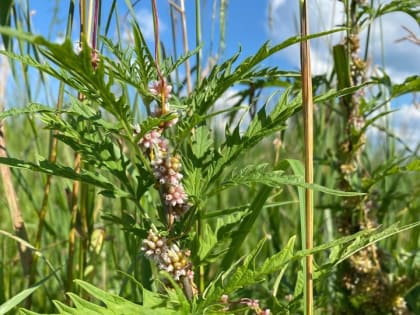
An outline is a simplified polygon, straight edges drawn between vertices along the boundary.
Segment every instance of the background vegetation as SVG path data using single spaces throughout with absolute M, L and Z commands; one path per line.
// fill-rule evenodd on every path
M 367 53 L 360 51 L 360 32 L 381 16 L 398 11 L 419 22 L 419 1 L 345 1 L 346 37 L 333 45 L 334 69 L 312 78 L 315 102 L 315 185 L 309 186 L 303 182 L 303 124 L 300 73 L 263 65 L 263 61 L 284 48 L 301 42 L 299 35 L 280 43 L 266 44 L 249 56 L 234 55 L 222 58 L 227 1 L 216 1 L 213 21 L 220 33 L 217 53 L 203 61 L 200 2 L 196 0 L 196 46 L 191 50 L 180 39 L 191 36 L 182 25 L 186 18 L 183 1 L 167 1 L 173 13 L 173 43 L 160 42 L 155 8 L 155 47 L 148 47 L 133 13 L 141 3 L 125 4 L 132 21 L 130 46 L 122 29 L 115 30 L 116 40 L 110 34 L 111 20 L 120 21 L 122 16 L 115 1 L 93 3 L 68 1 L 66 40 L 59 45 L 31 33 L 30 2 L 1 1 L 0 18 L 3 44 L 1 69 L 2 130 L 0 148 L 1 188 L 5 198 L 0 198 L 0 313 L 33 312 L 71 314 L 151 314 L 269 314 L 298 314 L 304 312 L 302 258 L 313 252 L 315 260 L 315 314 L 420 314 L 419 259 L 420 183 L 418 176 L 420 170 L 419 147 L 411 149 L 388 129 L 389 102 L 395 97 L 420 91 L 420 76 L 414 76 L 397 85 L 386 73 L 374 78 L 367 72 Z M 185 190 L 184 203 L 167 203 L 170 185 L 158 180 L 154 163 L 159 156 L 184 177 L 177 182 Z M 308 253 L 303 246 L 304 187 L 315 191 L 315 248 Z M 366 144 L 367 129 L 378 125 L 386 138 L 383 148 Z M 170 249 L 170 265 L 159 261 L 158 240 Z M 239 91 L 222 110 L 217 105 L 233 87 Z M 77 27 L 80 38 L 76 51 L 70 35 Z M 157 131 L 156 142 L 149 147 L 143 144 Z M 14 81 L 15 91 L 6 91 L 5 82 Z M 168 56 L 172 44 L 178 49 L 178 55 Z M 41 104 L 32 102 L 38 94 L 46 100 Z M 168 265 L 185 274 L 178 276 Z M 414 35 L 408 39 L 419 45 Z M 317 37 L 337 31 L 331 30 Z

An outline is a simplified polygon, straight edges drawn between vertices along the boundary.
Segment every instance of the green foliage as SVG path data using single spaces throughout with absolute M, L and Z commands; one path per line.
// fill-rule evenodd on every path
M 150 314 L 151 311 L 155 314 L 165 315 L 176 314 L 187 314 L 179 311 L 179 307 L 177 301 L 173 299 L 169 301 L 158 294 L 143 289 L 143 294 L 145 301 L 143 305 L 135 304 L 114 294 L 109 293 L 99 289 L 92 285 L 84 281 L 76 280 L 77 285 L 100 302 L 102 306 L 88 301 L 79 297 L 78 295 L 70 293 L 67 295 L 74 305 L 74 307 L 70 307 L 63 303 L 58 301 L 54 303 L 59 312 L 58 314 L 101 314 L 105 315 L 112 314 Z M 23 309 L 21 311 L 22 314 L 37 314 Z
M 386 88 L 391 98 L 419 91 L 419 76 L 409 77 L 401 84 L 394 84 L 386 74 L 355 86 L 351 81 L 350 65 L 344 44 L 333 46 L 334 70 L 330 79 L 314 81 L 317 125 L 316 182 L 312 184 L 305 183 L 302 161 L 300 76 L 295 73 L 264 66 L 263 62 L 276 53 L 303 40 L 299 35 L 276 45 L 266 43 L 252 56 L 242 58 L 241 52 L 213 66 L 188 96 L 184 90 L 184 82 L 176 82 L 172 75 L 182 65 L 203 49 L 199 46 L 175 60 L 169 56 L 156 61 L 149 49 L 138 24 L 132 23 L 133 47 L 126 47 L 119 41 L 101 38 L 104 49 L 96 66 L 92 63 L 92 49 L 84 42 L 82 52 L 76 53 L 69 38 L 59 45 L 42 37 L 9 28 L 0 6 L 0 32 L 7 40 L 19 40 L 39 51 L 45 59 L 12 50 L 0 51 L 3 55 L 58 80 L 67 94 L 60 99 L 64 106 L 55 108 L 33 102 L 1 112 L 0 116 L 20 137 L 12 137 L 7 157 L 0 157 L 0 164 L 11 167 L 25 216 L 30 228 L 30 241 L 18 240 L 43 258 L 33 271 L 34 278 L 44 280 L 29 287 L 21 279 L 10 289 L 12 281 L 25 278 L 14 264 L 16 237 L 8 237 L 2 245 L 6 252 L 0 264 L 10 269 L 0 272 L 0 313 L 12 311 L 33 294 L 33 306 L 19 311 L 25 315 L 56 311 L 63 314 L 252 314 L 240 300 L 244 298 L 257 299 L 274 314 L 296 314 L 302 312 L 302 298 L 305 275 L 301 271 L 305 256 L 314 255 L 316 263 L 314 277 L 320 308 L 334 307 L 333 299 L 340 298 L 331 277 L 337 270 L 337 266 L 373 244 L 383 247 L 398 259 L 398 266 L 388 264 L 401 275 L 418 276 L 419 202 L 420 189 L 416 178 L 420 169 L 419 158 L 414 154 L 381 160 L 364 154 L 361 159 L 368 161 L 362 171 L 344 177 L 340 171 L 341 159 L 361 150 L 362 144 L 345 151 L 341 145 L 349 138 L 359 144 L 369 129 L 392 111 L 377 112 L 379 96 L 374 100 L 361 102 L 360 111 L 365 123 L 360 129 L 339 129 L 348 123 L 338 105 L 343 101 L 349 103 L 358 91 L 372 86 Z M 166 183 L 157 180 L 154 159 L 161 153 L 159 144 L 141 148 L 141 142 L 154 131 L 167 141 L 164 153 L 165 163 L 179 163 L 189 209 L 178 217 L 170 218 L 171 207 L 163 192 Z M 358 216 L 358 205 L 374 195 L 378 196 L 371 211 L 379 213 L 380 227 L 355 230 L 349 236 L 341 236 L 332 222 L 339 219 L 345 204 L 354 205 L 354 217 Z M 314 190 L 317 202 L 315 248 L 304 251 L 304 191 L 309 188 Z M 396 11 L 403 11 L 413 16 L 417 12 L 412 2 L 393 1 L 377 8 L 363 7 L 357 14 L 361 25 L 372 18 Z M 160 249 L 177 250 L 176 262 L 194 270 L 194 275 L 174 276 L 174 272 L 156 258 L 159 241 L 166 242 Z M 160 80 L 164 77 L 173 88 L 167 110 L 160 116 L 154 110 L 163 99 L 149 88 L 152 81 Z M 217 112 L 216 104 L 228 90 L 239 87 L 240 102 Z M 417 296 L 418 282 L 403 294 L 414 300 Z M 254 104 L 245 104 L 245 99 L 257 90 L 259 97 Z M 309 36 L 315 38 L 344 30 L 340 28 Z M 58 143 L 57 160 L 51 159 L 53 141 Z M 233 119 L 244 109 L 250 121 Z M 75 235 L 74 257 L 70 257 L 72 235 Z M 175 120 L 180 120 L 173 128 L 162 128 Z M 74 277 L 76 286 L 65 284 Z M 223 295 L 229 295 L 229 303 L 221 300 Z M 80 156 L 80 164 L 76 165 L 74 156 Z M 31 139 L 24 139 L 32 127 Z M 273 140 L 283 142 L 277 149 Z M 6 138 L 12 133 L 6 128 Z M 53 270 L 54 280 L 48 277 Z M 48 215 L 41 214 L 48 207 Z
M 5 0 L 7 1 L 2 1 L 0 4 L 0 26 L 6 26 L 10 27 L 11 22 L 10 15 L 11 9 L 13 4 L 12 0 Z M 5 48 L 8 49 L 9 43 L 9 37 L 6 35 L 2 34 L 2 38 Z
M 0 314 L 5 314 L 9 312 L 23 301 L 35 291 L 43 284 L 41 282 L 40 284 L 31 288 L 27 289 L 24 290 L 13 297 L 6 302 L 1 305 L 0 306 Z

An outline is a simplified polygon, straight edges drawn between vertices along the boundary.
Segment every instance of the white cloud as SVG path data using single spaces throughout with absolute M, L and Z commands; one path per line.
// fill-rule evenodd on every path
M 395 82 L 401 83 L 406 76 L 420 73 L 420 63 L 417 62 L 420 51 L 420 47 L 409 41 L 396 42 L 407 35 L 407 31 L 402 27 L 404 26 L 418 35 L 420 28 L 413 19 L 407 15 L 399 12 L 395 12 L 383 16 L 382 21 L 376 21 L 372 26 L 372 39 L 370 42 L 371 47 L 370 51 L 370 55 L 373 65 L 380 66 L 384 63 L 386 67 L 385 69 Z
M 414 151 L 420 144 L 419 129 L 420 131 L 420 107 L 413 104 L 405 104 L 394 112 L 388 115 L 389 131 L 396 136 L 401 139 L 405 146 Z M 372 126 L 368 128 L 367 136 L 370 143 L 376 146 L 385 142 L 385 133 L 376 127 Z M 377 125 L 385 129 L 385 118 L 382 118 L 377 121 Z M 403 145 L 401 143 L 397 142 L 397 147 L 402 149 Z M 375 113 L 379 115 L 379 112 Z
M 217 100 L 212 110 L 213 113 L 218 112 L 227 111 L 233 107 L 240 99 L 240 96 L 236 94 L 240 91 L 234 88 L 230 88 Z M 235 112 L 235 118 L 230 127 L 232 131 L 240 122 L 242 126 L 248 126 L 250 119 L 248 112 L 248 104 L 241 104 L 242 108 Z M 229 114 L 232 114 L 232 111 L 227 113 L 221 113 L 215 117 L 211 121 L 211 125 L 214 130 L 218 130 L 224 132 L 225 128 L 226 128 L 229 121 Z
M 419 135 L 420 127 L 420 108 L 413 105 L 404 105 L 396 112 L 391 115 L 391 125 L 393 129 L 395 134 L 399 137 L 413 150 L 420 144 L 420 139 Z
M 280 42 L 290 37 L 300 33 L 299 16 L 299 1 L 271 0 L 272 13 L 272 28 L 270 35 L 275 42 Z M 309 11 L 310 33 L 315 33 L 331 29 L 342 23 L 343 9 L 342 3 L 337 1 L 311 1 L 308 10 Z M 313 74 L 319 74 L 323 73 L 327 70 L 331 70 L 332 65 L 331 58 L 331 47 L 340 42 L 344 32 L 339 32 L 310 41 L 311 49 L 311 58 Z M 300 68 L 299 46 L 295 45 L 286 49 L 279 53 L 279 58 L 284 58 L 296 68 Z
M 286 0 L 269 0 L 268 2 L 271 7 L 271 10 L 272 8 L 273 12 L 275 12 L 285 4 Z
M 154 39 L 154 34 L 153 17 L 152 12 L 146 9 L 141 8 L 138 12 L 136 16 L 141 30 L 145 39 L 149 41 L 153 41 Z M 166 30 L 166 25 L 160 19 L 158 20 L 159 26 L 159 31 L 160 33 Z
M 383 16 L 372 23 L 368 51 L 368 57 L 369 73 L 374 73 L 379 68 L 385 66 L 385 70 L 394 83 L 401 83 L 407 76 L 420 74 L 420 64 L 417 59 L 420 54 L 420 46 L 416 45 L 411 42 L 398 40 L 408 35 L 407 31 L 402 27 L 404 26 L 415 34 L 419 34 L 419 26 L 412 18 L 403 13 L 395 12 Z M 401 106 L 397 112 L 390 114 L 389 119 L 390 131 L 402 140 L 411 150 L 415 150 L 420 142 L 420 109 L 413 104 Z M 279 42 L 299 33 L 299 14 L 298 1 L 271 0 L 273 26 L 270 34 L 275 42 Z M 319 0 L 309 2 L 310 33 L 314 33 L 324 31 L 343 24 L 344 18 L 344 10 L 343 3 L 335 0 Z M 333 63 L 331 51 L 332 46 L 343 42 L 344 32 L 340 32 L 311 41 L 312 74 L 320 74 L 331 69 Z M 291 63 L 293 67 L 300 68 L 299 47 L 295 45 L 282 52 L 279 57 L 284 58 Z M 385 139 L 385 133 L 374 127 L 369 127 L 367 134 L 369 142 L 375 146 L 383 144 Z M 363 57 L 366 45 L 367 29 L 363 29 L 360 35 L 361 43 L 360 55 Z M 377 125 L 384 125 L 384 119 L 377 121 Z M 397 142 L 397 147 L 401 148 L 403 146 Z
M 154 43 L 154 34 L 153 15 L 151 11 L 142 7 L 136 14 L 136 19 L 140 27 L 140 29 L 146 41 L 150 43 Z M 133 32 L 132 34 L 131 25 L 124 23 L 123 28 L 124 30 L 123 34 L 124 40 L 130 43 L 134 41 Z M 166 24 L 160 19 L 158 20 L 159 28 L 159 33 L 161 34 L 167 30 Z
M 317 50 L 313 50 L 311 53 L 311 60 L 312 72 L 314 75 L 323 74 L 332 70 L 332 63 L 327 60 L 324 53 Z
M 414 19 L 405 14 L 397 12 L 384 15 L 372 23 L 369 44 L 369 65 L 373 68 L 385 66 L 385 70 L 395 82 L 400 83 L 407 76 L 420 73 L 420 65 L 417 61 L 420 53 L 420 47 L 408 41 L 395 42 L 407 35 L 407 31 L 402 28 L 403 25 L 415 33 L 419 34 L 419 27 Z M 270 34 L 275 42 L 279 42 L 299 33 L 299 14 L 298 1 L 271 0 L 272 16 L 272 27 Z M 309 2 L 310 33 L 315 33 L 331 29 L 342 24 L 344 20 L 344 12 L 343 3 L 335 0 L 319 0 Z M 343 41 L 344 31 L 316 39 L 311 40 L 312 58 L 312 67 L 314 74 L 319 74 L 327 69 L 331 69 L 332 62 L 331 47 Z M 278 55 L 286 59 L 296 68 L 300 68 L 299 48 L 296 44 Z M 361 54 L 364 54 L 365 42 L 367 35 L 367 30 L 363 29 L 360 35 L 361 41 Z

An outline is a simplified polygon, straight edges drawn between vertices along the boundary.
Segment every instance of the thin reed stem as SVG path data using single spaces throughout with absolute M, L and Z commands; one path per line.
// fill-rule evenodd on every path
M 10 211 L 10 215 L 15 235 L 24 240 L 24 241 L 28 241 L 28 237 L 20 206 L 19 208 L 18 197 L 14 185 L 10 168 L 6 165 L 0 164 L 0 171 L 5 198 Z M 18 243 L 18 249 L 19 253 L 24 275 L 28 275 L 30 271 L 30 267 L 32 262 L 32 254 L 29 248 L 28 248 L 21 243 Z M 0 112 L 4 111 L 4 105 L 1 101 L 4 97 L 5 93 L 5 82 L 7 82 L 8 70 L 7 58 L 2 58 L 1 69 L 2 68 L 0 89 Z M 2 121 L 0 121 L 0 157 L 5 158 L 7 157 L 7 147 L 4 132 L 4 126 Z
M 302 92 L 302 98 L 304 109 L 304 121 L 305 163 L 305 182 L 309 184 L 313 183 L 313 110 L 312 87 L 311 71 L 310 50 L 309 41 L 305 40 L 301 42 L 301 58 Z M 313 249 L 313 189 L 305 188 L 305 226 L 306 234 L 305 245 L 308 250 Z M 312 255 L 307 255 L 305 261 L 305 315 L 313 315 L 313 259 Z M 303 38 L 309 34 L 308 26 L 309 24 L 307 12 L 307 1 L 303 0 L 301 3 L 301 34 Z
M 171 7 L 178 11 L 181 17 L 182 30 L 183 46 L 183 50 L 184 54 L 187 54 L 189 50 L 188 41 L 187 23 L 186 19 L 185 4 L 184 0 L 180 0 L 179 4 L 171 0 L 169 0 L 169 5 L 170 3 Z M 191 94 L 192 90 L 191 69 L 189 60 L 188 58 L 185 62 L 186 78 L 187 86 L 187 90 L 188 94 Z
M 175 59 L 178 59 L 177 46 L 177 33 L 176 31 L 177 17 L 175 13 L 175 10 L 171 4 L 170 8 L 171 24 L 172 35 L 173 53 Z M 178 66 L 175 70 L 175 82 L 176 82 L 175 86 L 178 86 L 180 83 L 179 75 L 179 71 Z
M 74 181 L 73 183 L 71 199 L 71 226 L 69 234 L 68 260 L 67 267 L 67 272 L 66 291 L 72 291 L 73 275 L 73 262 L 75 253 L 76 243 L 75 245 L 76 237 L 77 219 L 79 211 L 79 206 L 78 204 L 79 200 L 80 188 L 80 184 L 78 181 Z M 83 50 L 83 44 L 86 38 L 85 30 L 86 14 L 86 0 L 80 0 L 79 4 L 80 20 L 80 30 L 79 34 L 80 42 L 80 46 Z M 74 170 L 76 173 L 80 173 L 81 167 L 81 154 L 77 151 L 74 156 Z M 78 93 L 78 98 L 81 102 L 84 98 L 83 94 Z
M 10 216 L 15 235 L 23 240 L 28 242 L 28 237 L 25 224 L 21 210 L 19 205 L 18 196 L 13 182 L 12 173 L 9 167 L 2 164 L 0 167 L 0 174 L 5 197 L 10 212 Z M 4 111 L 4 104 L 1 100 L 5 100 L 5 95 L 7 78 L 9 74 L 9 64 L 6 58 L 1 58 L 2 64 L 1 62 L 0 99 L 0 112 Z M 30 249 L 23 245 L 23 243 L 18 243 L 18 250 L 24 275 L 29 275 L 32 262 L 32 253 Z M 7 146 L 5 136 L 5 127 L 2 121 L 0 121 L 0 157 L 4 158 L 8 157 L 7 150 Z M 29 84 L 27 84 L 29 81 L 27 70 L 27 66 L 22 65 L 22 72 L 27 94 L 26 97 L 30 98 L 31 90 Z M 21 23 L 17 13 L 16 4 L 10 6 L 10 7 L 17 29 L 22 29 Z M 20 40 L 18 40 L 20 54 L 24 54 L 24 43 Z M 32 118 L 28 118 L 35 135 L 37 131 L 33 129 L 34 123 Z M 30 25 L 28 18 L 29 11 L 25 14 L 28 30 Z M 40 149 L 37 143 L 36 150 Z
M 200 0 L 196 0 L 195 2 L 196 16 L 196 46 L 198 47 L 201 43 L 201 14 L 201 2 Z M 196 57 L 196 84 L 198 85 L 200 81 L 201 75 L 201 50 L 200 48 L 197 52 Z
M 220 57 L 224 52 L 226 44 L 225 41 L 225 36 L 226 16 L 226 12 L 228 4 L 228 0 L 221 0 L 220 2 L 219 21 L 219 30 L 220 28 L 219 35 L 220 36 L 219 40 L 218 57 Z
M 48 208 L 48 202 L 50 193 L 50 189 L 52 180 L 52 175 L 48 175 L 44 189 L 43 197 L 39 214 L 38 228 L 37 229 L 35 244 L 34 243 L 35 248 L 39 249 L 41 245 L 41 239 L 43 234 Z M 49 161 L 53 164 L 56 162 L 57 154 L 58 139 L 55 137 L 56 131 L 52 130 L 50 133 L 49 158 L 48 156 Z M 74 15 L 74 3 L 70 1 L 68 18 L 66 32 L 66 38 L 71 34 L 72 26 Z M 29 286 L 31 286 L 35 283 L 36 279 L 36 272 L 38 259 L 38 255 L 34 255 L 29 283 Z M 60 82 L 58 95 L 56 108 L 58 113 L 61 110 L 63 102 L 64 94 L 64 83 Z M 30 308 L 31 304 L 31 300 L 32 294 L 28 298 L 27 307 Z
M 158 11 L 157 10 L 156 0 L 152 0 L 153 23 L 154 29 L 154 56 L 155 60 L 156 68 L 159 78 L 159 80 L 163 81 L 163 77 L 160 68 L 160 63 L 159 65 L 160 59 L 160 40 Z
M 187 23 L 186 19 L 185 4 L 184 0 L 180 0 L 181 18 L 182 28 L 183 46 L 184 54 L 187 54 L 189 50 L 188 41 Z M 186 74 L 187 88 L 188 94 L 191 94 L 192 92 L 191 71 L 189 59 L 188 58 L 185 62 Z
M 100 4 L 100 0 L 95 0 L 95 5 L 93 19 L 93 24 L 92 43 L 92 47 L 93 53 L 97 54 L 96 53 L 97 46 L 98 40 L 97 41 L 98 34 L 99 14 Z
M 85 33 L 86 37 L 86 41 L 89 42 L 91 41 L 90 35 L 92 32 L 92 21 L 90 18 L 87 22 L 86 31 Z M 92 16 L 93 8 L 93 2 L 97 0 L 89 0 L 89 8 L 87 17 L 88 16 Z
M 195 0 L 196 18 L 196 46 L 198 47 L 201 43 L 201 4 L 200 0 Z M 196 57 L 196 86 L 198 86 L 201 79 L 201 49 L 198 49 Z M 205 285 L 205 272 L 204 265 L 200 265 L 199 270 L 199 291 L 204 293 Z M 197 233 L 205 240 L 205 236 L 203 226 L 203 221 L 202 216 L 200 211 L 199 217 L 197 221 Z

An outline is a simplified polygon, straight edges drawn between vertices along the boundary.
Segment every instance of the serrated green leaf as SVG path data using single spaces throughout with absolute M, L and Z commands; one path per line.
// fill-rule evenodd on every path
M 41 63 L 29 56 L 23 56 L 5 51 L 0 52 L 25 64 L 35 67 L 43 72 L 56 78 L 79 91 L 88 99 L 97 103 L 104 108 L 111 114 L 118 118 L 125 126 L 128 129 L 129 122 L 132 121 L 130 108 L 125 100 L 125 96 L 116 97 L 111 90 L 113 83 L 113 77 L 105 75 L 104 62 L 100 62 L 94 71 L 91 60 L 91 50 L 87 44 L 82 46 L 86 47 L 78 54 L 73 51 L 73 44 L 68 38 L 61 44 L 52 43 L 40 36 L 35 36 L 29 33 L 19 32 L 8 28 L 0 27 L 0 32 L 9 35 L 36 45 L 44 55 L 48 59 L 58 67 L 56 68 L 45 63 Z
M 420 76 L 416 75 L 417 76 L 411 76 L 405 79 L 403 83 L 393 85 L 391 89 L 391 97 L 395 98 L 396 97 L 409 93 L 419 92 L 420 90 Z
M 304 188 L 308 188 L 336 196 L 358 196 L 363 195 L 363 193 L 353 192 L 348 192 L 331 189 L 317 184 L 307 184 L 301 176 L 291 175 L 283 175 L 283 171 L 271 171 L 267 170 L 267 165 L 252 165 L 239 170 L 239 172 L 231 174 L 231 178 L 225 181 L 210 193 L 215 194 L 228 188 L 240 185 L 251 185 L 257 183 L 263 184 L 272 187 L 280 187 L 283 185 L 290 185 Z
M 127 192 L 123 191 L 114 185 L 101 175 L 87 170 L 83 170 L 79 173 L 76 172 L 70 167 L 52 163 L 47 160 L 42 160 L 37 164 L 13 158 L 8 158 L 0 157 L 0 164 L 4 164 L 12 167 L 30 170 L 47 174 L 84 182 L 95 185 L 100 188 L 104 188 L 106 190 L 115 197 L 119 196 L 122 197 L 128 197 L 130 196 Z
M 31 103 L 31 104 L 22 108 L 12 108 L 8 110 L 1 112 L 0 113 L 0 119 L 2 119 L 8 117 L 12 117 L 25 114 L 46 113 L 53 113 L 53 111 L 50 107 L 35 103 Z
M 286 90 L 281 95 L 275 107 L 268 115 L 264 107 L 260 109 L 241 137 L 240 132 L 240 126 L 237 126 L 232 133 L 227 132 L 226 137 L 226 142 L 223 144 L 218 156 L 214 158 L 212 175 L 209 181 L 212 183 L 221 175 L 228 165 L 232 163 L 241 156 L 242 153 L 247 151 L 262 140 L 265 137 L 285 128 L 287 119 L 292 116 L 297 109 L 301 106 L 301 97 L 299 96 L 290 99 L 291 90 Z
M 176 300 L 180 303 L 180 307 L 177 312 L 177 314 L 184 315 L 189 315 L 191 306 L 189 301 L 188 300 L 188 299 L 192 299 L 192 291 L 191 291 L 187 289 L 191 289 L 189 286 L 188 280 L 185 278 L 183 279 L 188 283 L 184 283 L 184 286 L 182 290 L 180 286 L 177 282 L 176 282 L 172 276 L 166 272 L 160 270 L 160 274 L 164 276 L 165 278 L 171 285 L 175 290 L 175 294 L 173 294 L 174 298 L 176 295 Z
M 205 295 L 206 303 L 210 303 L 216 301 L 224 294 L 231 294 L 236 290 L 258 282 L 264 279 L 268 274 L 280 271 L 283 266 L 288 263 L 293 256 L 293 249 L 295 237 L 292 237 L 284 249 L 265 261 L 261 267 L 255 267 L 254 264 L 255 259 L 260 251 L 265 242 L 265 240 L 260 241 L 250 254 L 243 258 L 232 264 L 228 270 L 220 275 L 217 280 L 210 285 Z
M 372 84 L 373 84 L 373 82 L 367 81 L 362 84 L 355 86 L 345 88 L 337 90 L 330 90 L 320 95 L 314 97 L 314 103 L 320 104 L 324 103 L 329 100 L 331 100 L 340 97 L 345 97 L 350 94 L 352 94 L 363 88 Z
M 217 244 L 218 240 L 217 236 L 209 225 L 205 225 L 203 233 L 204 237 L 203 238 L 200 234 L 199 239 L 198 256 L 201 261 L 203 261 L 214 246 Z
M 55 300 L 56 301 L 53 301 L 54 306 L 57 308 L 60 313 L 60 314 L 67 315 L 81 315 L 81 312 L 59 301 Z
M 245 258 L 240 260 L 243 263 L 237 264 L 238 268 L 233 269 L 233 271 L 228 273 L 223 277 L 227 279 L 223 282 L 223 288 L 224 294 L 229 294 L 238 289 L 262 280 L 258 278 L 257 273 L 253 267 L 253 264 L 251 264 L 255 259 L 262 248 L 266 240 L 261 240 L 256 246 L 251 253 L 246 256 Z
M 294 244 L 297 237 L 293 236 L 289 240 L 284 248 L 278 253 L 277 253 L 265 260 L 263 264 L 256 272 L 257 277 L 261 277 L 265 275 L 279 271 L 293 256 L 294 250 Z
M 177 117 L 177 113 L 170 113 L 157 117 L 153 117 L 149 116 L 148 118 L 141 122 L 139 135 L 135 137 L 138 139 L 140 138 L 153 129 L 158 128 L 162 123 L 170 121 Z
M 407 164 L 407 165 L 403 167 L 404 170 L 409 171 L 420 171 L 420 159 L 415 159 Z
M 105 303 L 105 304 L 109 310 L 116 314 L 146 314 L 143 309 L 141 305 L 135 304 L 121 297 L 106 292 L 86 282 L 79 280 L 75 280 L 75 283 L 79 286 L 84 290 L 94 297 Z
M 210 133 L 207 127 L 205 126 L 201 126 L 197 128 L 196 129 L 194 134 L 192 137 L 192 146 L 191 144 L 192 151 L 196 158 L 199 159 L 203 158 L 205 154 L 209 152 L 210 149 L 213 145 L 213 141 L 210 137 Z
M 186 177 L 183 182 L 184 182 L 185 189 L 188 194 L 188 195 L 200 198 L 202 197 L 204 189 L 205 189 L 206 182 L 201 171 L 202 170 L 197 168 L 191 169 L 189 169 L 185 168 L 185 171 Z
M 112 311 L 83 299 L 77 295 L 73 293 L 67 293 L 67 294 L 72 301 L 74 305 L 74 307 L 79 311 L 79 315 L 82 311 L 83 313 L 84 314 L 96 314 L 111 315 L 115 314 Z
M 420 226 L 420 221 L 418 221 L 413 223 L 402 226 L 396 223 L 386 228 L 379 227 L 370 233 L 362 234 L 355 239 L 352 243 L 347 246 L 340 256 L 334 257 L 330 257 L 330 263 L 336 265 L 340 263 L 354 254 L 361 249 L 373 244 L 379 241 L 392 236 L 411 229 L 416 228 Z
M 298 272 L 296 281 L 293 293 L 293 298 L 296 299 L 301 300 L 301 296 L 303 292 L 304 288 L 305 281 L 303 280 L 305 279 L 304 274 L 300 269 Z
M 167 297 L 165 297 L 157 293 L 147 290 L 143 288 L 142 290 L 143 298 L 143 306 L 147 308 L 153 309 L 162 307 L 166 307 L 165 306 L 168 300 Z
M 405 13 L 409 15 L 414 19 L 415 19 L 417 23 L 420 23 L 420 11 L 419 7 L 418 0 L 403 0 L 405 1 L 393 0 L 395 1 L 386 2 L 380 5 L 376 12 L 374 12 L 372 18 L 377 18 L 383 15 L 394 12 L 401 12 Z
M 315 247 L 310 250 L 301 250 L 295 253 L 295 254 L 292 258 L 293 260 L 300 259 L 308 255 L 318 253 L 328 249 L 331 249 L 335 247 L 339 247 L 339 250 L 335 249 L 331 251 L 331 256 L 328 263 L 320 267 L 330 269 L 334 266 L 340 263 L 361 249 L 379 241 L 397 234 L 420 226 L 420 221 L 418 221 L 413 223 L 401 226 L 397 223 L 386 228 L 382 227 L 374 228 L 376 229 L 363 230 L 357 233 L 347 236 L 342 237 Z

